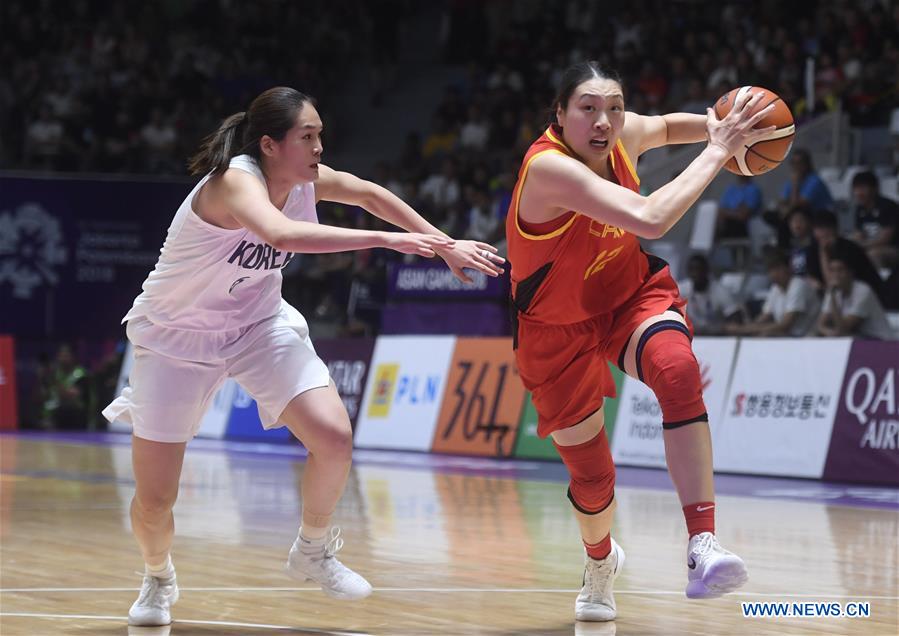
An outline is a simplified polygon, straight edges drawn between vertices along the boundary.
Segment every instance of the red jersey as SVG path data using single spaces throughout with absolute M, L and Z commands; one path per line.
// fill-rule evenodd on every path
M 575 156 L 561 139 L 561 133 L 556 126 L 551 126 L 530 147 L 523 160 L 506 220 L 506 233 L 511 271 L 513 305 L 522 321 L 556 325 L 582 322 L 597 315 L 615 311 L 640 288 L 646 279 L 650 268 L 647 255 L 643 253 L 636 236 L 612 225 L 600 222 L 576 211 L 569 211 L 551 222 L 525 225 L 518 217 L 519 202 L 530 164 L 539 155 L 551 152 Z M 639 192 L 639 181 L 631 161 L 619 139 L 610 156 L 612 170 L 618 185 Z

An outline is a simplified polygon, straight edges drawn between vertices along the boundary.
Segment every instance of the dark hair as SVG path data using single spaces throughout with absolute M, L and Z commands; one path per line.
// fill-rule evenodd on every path
M 820 211 L 815 214 L 812 219 L 812 224 L 814 228 L 827 228 L 838 229 L 838 220 L 836 214 L 827 210 Z
M 877 176 L 872 172 L 868 170 L 857 173 L 852 180 L 852 188 L 860 186 L 868 186 L 876 190 L 879 188 L 879 184 Z
M 812 219 L 813 215 L 812 211 L 804 204 L 794 204 L 789 210 L 787 217 L 788 220 L 797 215 L 801 215 L 805 217 L 810 220 Z
M 835 243 L 826 250 L 827 259 L 830 261 L 839 261 L 855 276 L 855 269 L 853 265 L 853 260 L 848 250 L 845 246 L 838 243 Z
M 622 84 L 620 76 L 616 72 L 603 69 L 598 61 L 583 61 L 572 65 L 564 72 L 561 78 L 558 92 L 552 106 L 553 117 L 559 106 L 565 109 L 573 93 L 579 85 L 591 79 L 603 79 L 615 81 L 620 85 Z
M 814 168 L 811 155 L 807 149 L 803 148 L 794 148 L 792 151 L 795 159 L 797 159 L 804 163 L 807 168 L 812 172 Z
M 786 253 L 782 250 L 778 249 L 772 249 L 765 254 L 765 266 L 767 270 L 779 267 L 791 268 L 790 260 Z
M 225 119 L 216 131 L 204 139 L 199 150 L 189 161 L 189 170 L 192 175 L 204 175 L 208 173 L 220 173 L 227 169 L 231 158 L 241 154 L 248 154 L 258 160 L 260 159 L 259 141 L 265 134 L 277 141 L 282 140 L 289 129 L 293 127 L 298 113 L 306 103 L 315 104 L 312 98 L 289 87 L 274 87 L 263 92 L 253 100 L 247 111 L 234 114 Z

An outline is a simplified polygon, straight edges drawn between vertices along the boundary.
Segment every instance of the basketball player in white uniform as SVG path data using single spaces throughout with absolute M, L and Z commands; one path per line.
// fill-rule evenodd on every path
M 319 253 L 381 247 L 424 256 L 440 255 L 457 276 L 467 281 L 463 267 L 498 276 L 503 260 L 489 244 L 449 239 L 383 187 L 320 165 L 322 122 L 309 97 L 289 88 L 277 87 L 260 94 L 245 112 L 228 117 L 192 160 L 191 172 L 205 175 L 180 206 L 169 229 L 158 263 L 124 319 L 135 353 L 129 388 L 103 411 L 107 419 L 129 421 L 133 427 L 132 460 L 137 489 L 131 504 L 132 527 L 146 564 L 142 588 L 129 613 L 129 625 L 169 625 L 172 605 L 179 595 L 170 553 L 174 528 L 173 513 L 186 444 L 197 433 L 202 415 L 221 383 L 231 376 L 256 399 L 264 428 L 286 425 L 309 451 L 302 486 L 303 511 L 300 529 L 287 559 L 286 572 L 294 578 L 315 580 L 330 597 L 357 600 L 372 593 L 368 581 L 340 563 L 334 555 L 343 542 L 336 527 L 329 532 L 331 516 L 343 491 L 351 463 L 352 433 L 348 416 L 325 366 L 314 351 L 304 317 L 281 298 L 282 269 L 296 252 Z M 321 199 L 359 205 L 408 232 L 363 231 L 318 225 L 314 204 Z

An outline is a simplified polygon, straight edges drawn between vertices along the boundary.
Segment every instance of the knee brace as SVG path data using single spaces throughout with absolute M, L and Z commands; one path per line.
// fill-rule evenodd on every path
M 614 497 L 615 469 L 604 427 L 594 438 L 581 444 L 570 446 L 560 446 L 554 443 L 570 475 L 568 496 L 573 506 L 582 513 L 592 515 L 600 513 L 610 505 Z
M 637 347 L 636 357 L 638 378 L 652 389 L 659 402 L 662 413 L 664 429 L 671 429 L 696 422 L 709 420 L 702 395 L 702 380 L 699 366 L 691 347 L 689 331 L 685 325 L 676 321 L 664 321 L 651 326 L 642 334 Z

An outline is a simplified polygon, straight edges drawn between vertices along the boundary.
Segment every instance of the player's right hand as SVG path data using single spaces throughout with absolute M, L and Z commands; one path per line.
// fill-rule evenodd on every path
M 414 254 L 430 258 L 435 256 L 435 248 L 446 247 L 451 247 L 456 243 L 452 238 L 444 236 L 419 233 L 395 232 L 384 232 L 384 247 L 406 254 Z
M 776 130 L 776 125 L 759 129 L 753 127 L 775 108 L 774 104 L 770 104 L 765 108 L 755 112 L 766 93 L 762 91 L 752 93 L 747 91 L 734 105 L 730 112 L 723 118 L 719 120 L 713 108 L 707 108 L 707 128 L 709 139 L 709 144 L 722 147 L 730 157 L 742 146 L 750 146 L 756 141 Z

